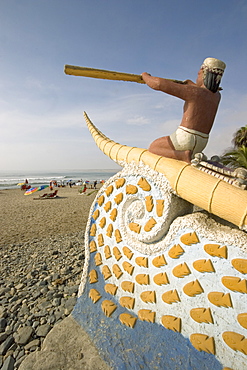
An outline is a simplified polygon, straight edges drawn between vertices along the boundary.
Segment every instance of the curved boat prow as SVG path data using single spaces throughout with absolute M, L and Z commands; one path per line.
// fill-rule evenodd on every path
M 148 166 L 155 171 L 164 174 L 171 186 L 178 196 L 195 205 L 227 221 L 232 223 L 242 229 L 245 229 L 247 222 L 247 191 L 235 187 L 222 180 L 200 171 L 189 164 L 185 162 L 163 157 L 150 153 L 147 149 L 131 147 L 117 143 L 108 138 L 100 131 L 93 124 L 86 113 L 84 111 L 84 118 L 95 142 L 101 151 L 114 161 L 123 166 L 123 163 L 130 163 L 133 161 L 137 164 L 141 162 Z

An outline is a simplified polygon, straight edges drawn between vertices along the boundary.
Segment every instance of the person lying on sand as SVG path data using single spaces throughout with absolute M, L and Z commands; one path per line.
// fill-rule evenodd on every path
M 35 200 L 42 199 L 53 198 L 57 197 L 57 194 L 58 190 L 53 191 L 55 192 L 50 193 L 46 193 L 41 196 L 38 197 L 40 198 L 32 198 Z

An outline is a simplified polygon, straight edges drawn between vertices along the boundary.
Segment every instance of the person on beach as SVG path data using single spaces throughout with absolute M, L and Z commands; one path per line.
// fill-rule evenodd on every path
M 195 154 L 203 151 L 208 141 L 209 134 L 213 125 L 214 121 L 221 98 L 219 85 L 226 66 L 224 62 L 214 58 L 206 58 L 203 63 L 198 73 L 196 84 L 190 80 L 186 80 L 181 83 L 166 79 L 152 76 L 145 72 L 142 74 L 142 78 L 149 87 L 155 90 L 158 90 L 177 97 L 185 101 L 184 106 L 183 116 L 179 127 L 173 134 L 159 138 L 152 142 L 149 147 L 149 152 L 162 156 L 184 161 L 190 163 Z
M 79 191 L 80 195 L 85 194 L 86 194 L 87 187 L 85 182 L 84 181 L 83 185 Z

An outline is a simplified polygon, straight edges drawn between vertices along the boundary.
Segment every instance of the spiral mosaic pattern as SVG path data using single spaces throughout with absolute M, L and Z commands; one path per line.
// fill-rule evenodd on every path
M 167 239 L 167 235 L 174 219 L 188 211 L 191 205 L 174 195 L 163 175 L 143 170 L 141 165 L 136 172 L 137 166 L 132 164 L 107 182 L 100 192 L 92 207 L 87 230 L 88 260 L 86 271 L 80 289 L 82 295 L 86 283 L 90 284 L 89 296 L 93 303 L 100 306 L 106 317 L 110 319 L 113 312 L 117 313 L 120 307 L 119 321 L 130 330 L 134 330 L 137 320 L 160 325 L 167 329 L 178 332 L 189 339 L 192 345 L 199 351 L 203 351 L 215 355 L 220 362 L 235 369 L 243 369 L 247 359 L 247 264 L 246 253 L 235 245 L 226 245 L 211 239 L 209 229 L 207 237 L 197 229 L 182 226 L 172 237 Z M 237 353 L 238 363 L 237 368 L 235 354 Z M 122 312 L 123 307 L 126 311 Z

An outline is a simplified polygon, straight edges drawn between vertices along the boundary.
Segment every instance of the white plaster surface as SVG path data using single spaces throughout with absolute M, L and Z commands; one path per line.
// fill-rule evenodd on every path
M 191 211 L 190 205 L 175 195 L 164 176 L 143 165 L 129 164 L 122 171 L 106 182 L 97 196 L 104 194 L 105 189 L 117 179 L 122 177 L 126 178 L 128 184 L 136 185 L 141 176 L 145 177 L 152 187 L 150 193 L 139 189 L 138 194 L 126 195 L 125 188 L 115 189 L 106 200 L 114 202 L 114 198 L 121 190 L 125 196 L 118 208 L 118 217 L 114 224 L 114 229 L 120 229 L 123 241 L 119 243 L 106 235 L 107 224 L 102 230 L 97 223 L 96 241 L 99 233 L 103 234 L 105 243 L 111 247 L 117 246 L 123 257 L 118 261 L 114 258 L 106 259 L 102 247 L 97 250 L 101 252 L 102 266 L 106 265 L 112 270 L 113 264 L 118 264 L 123 273 L 119 279 L 113 274 L 106 282 L 118 285 L 117 296 L 118 300 L 125 295 L 135 298 L 135 304 L 132 312 L 137 315 L 139 310 L 144 308 L 156 312 L 155 322 L 160 323 L 163 315 L 171 315 L 182 319 L 182 334 L 189 339 L 191 334 L 198 333 L 214 337 L 216 349 L 216 357 L 226 366 L 239 370 L 245 369 L 247 357 L 243 353 L 234 351 L 225 344 L 222 338 L 222 332 L 231 331 L 241 334 L 247 338 L 247 330 L 237 322 L 237 314 L 247 312 L 247 294 L 231 291 L 224 286 L 221 280 L 223 276 L 233 276 L 245 280 L 245 276 L 233 267 L 231 261 L 235 258 L 241 258 L 246 259 L 247 245 L 247 237 L 245 232 L 222 225 L 214 220 L 204 211 L 177 217 Z M 148 213 L 144 206 L 145 195 L 152 195 L 154 199 L 165 199 L 166 208 L 163 216 L 159 220 L 153 211 Z M 190 310 L 199 307 L 210 308 L 214 319 L 214 324 L 198 323 L 191 318 Z M 217 307 L 207 299 L 210 292 L 230 293 L 233 307 Z M 121 289 L 121 282 L 126 281 L 135 281 L 137 274 L 148 274 L 150 278 L 150 284 L 146 286 L 135 283 L 135 290 L 133 294 L 127 293 Z M 144 225 L 150 216 L 154 217 L 158 224 L 148 233 L 137 234 L 129 230 L 128 223 L 133 221 Z M 226 259 L 210 256 L 204 249 L 205 244 L 216 244 L 227 247 L 228 255 Z M 90 220 L 89 216 L 86 234 L 86 262 L 78 295 L 82 294 L 89 267 L 89 238 Z M 200 273 L 193 266 L 193 262 L 201 259 L 210 259 L 215 269 L 215 273 Z M 203 289 L 203 293 L 190 297 L 184 293 L 183 288 L 187 283 L 198 280 Z M 168 304 L 161 299 L 165 291 L 176 290 L 180 298 L 180 302 Z M 182 278 L 174 276 L 173 271 L 174 267 L 185 262 L 190 269 L 190 274 Z M 180 239 L 182 235 L 195 231 L 200 241 L 192 245 L 184 245 Z M 157 286 L 152 279 L 159 272 L 166 272 L 170 283 L 162 286 Z M 168 253 L 170 248 L 176 244 L 180 244 L 185 251 L 178 259 L 170 258 Z M 156 296 L 156 302 L 150 303 L 144 303 L 140 296 L 143 291 L 154 291 Z M 107 218 L 107 222 L 112 222 L 103 207 L 99 207 L 96 199 L 90 210 L 90 216 L 96 208 L 100 209 L 99 221 L 103 216 Z M 167 264 L 158 268 L 152 264 L 153 257 L 164 255 Z M 128 274 L 122 267 L 124 261 L 131 263 L 135 267 L 132 275 Z M 135 261 L 138 256 L 148 258 L 148 268 L 139 266 Z M 122 252 L 123 245 L 129 247 L 134 254 L 130 261 Z

